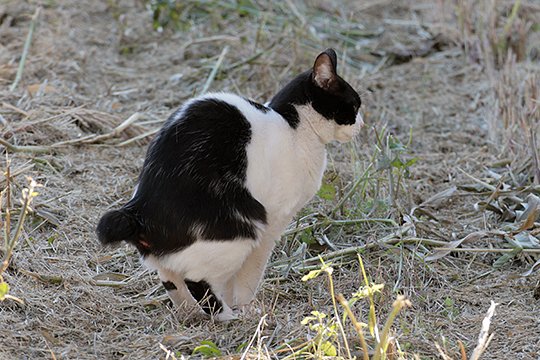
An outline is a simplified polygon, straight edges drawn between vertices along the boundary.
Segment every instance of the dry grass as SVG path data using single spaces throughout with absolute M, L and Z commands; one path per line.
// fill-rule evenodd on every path
M 7 270 L 1 275 L 10 286 L 10 294 L 24 301 L 24 305 L 6 299 L 0 305 L 0 354 L 7 358 L 171 358 L 189 354 L 205 340 L 211 340 L 224 358 L 280 358 L 289 356 L 316 337 L 316 332 L 300 323 L 315 310 L 331 315 L 335 312 L 325 277 L 302 283 L 303 275 L 320 266 L 318 255 L 332 263 L 334 291 L 348 299 L 363 285 L 356 256 L 361 251 L 369 281 L 386 286 L 373 299 L 378 320 L 386 319 L 398 294 L 406 296 L 413 304 L 394 321 L 389 359 L 471 358 L 490 300 L 500 304 L 490 323 L 494 335 L 482 359 L 538 358 L 539 311 L 538 208 L 532 195 L 538 196 L 538 67 L 537 63 L 538 5 L 532 1 L 485 1 L 371 1 L 334 3 L 291 1 L 272 3 L 247 0 L 241 10 L 228 1 L 217 1 L 213 11 L 201 1 L 186 1 L 179 33 L 167 27 L 161 33 L 153 30 L 151 15 L 142 0 L 77 2 L 66 0 L 42 3 L 20 81 L 11 92 L 37 2 L 5 1 L 0 4 L 0 138 L 11 158 L 11 185 L 15 194 L 25 187 L 27 174 L 43 185 Z M 301 213 L 274 254 L 254 309 L 239 321 L 226 324 L 184 318 L 174 311 L 155 275 L 143 269 L 133 248 L 101 249 L 93 233 L 99 215 L 129 198 L 143 160 L 146 141 L 180 103 L 206 89 L 232 91 L 264 102 L 294 74 L 305 69 L 320 50 L 331 45 L 340 53 L 339 71 L 362 93 L 367 129 L 353 145 L 331 147 L 324 192 Z M 352 356 L 364 357 L 356 329 L 346 320 L 333 343 L 339 355 L 347 357 L 345 338 Z M 349 308 L 358 321 L 368 321 L 370 306 L 359 301 Z M 0 188 L 6 187 L 6 175 L 0 174 Z M 370 353 L 377 344 L 367 335 Z

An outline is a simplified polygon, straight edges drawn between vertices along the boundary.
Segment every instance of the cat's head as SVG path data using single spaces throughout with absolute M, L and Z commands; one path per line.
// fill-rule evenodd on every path
M 270 102 L 270 106 L 284 116 L 291 126 L 297 128 L 302 122 L 308 122 L 303 126 L 309 126 L 318 134 L 322 141 L 326 143 L 335 140 L 342 142 L 347 142 L 357 135 L 364 124 L 360 113 L 361 99 L 357 92 L 342 78 L 337 73 L 337 57 L 334 49 L 328 49 L 317 56 L 312 68 L 298 76 L 280 91 Z

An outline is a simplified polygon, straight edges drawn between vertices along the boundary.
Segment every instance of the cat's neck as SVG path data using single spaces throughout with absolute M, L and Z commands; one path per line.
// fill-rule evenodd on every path
M 307 91 L 308 86 L 311 76 L 311 71 L 306 71 L 295 78 L 276 94 L 269 103 L 269 107 L 280 114 L 292 128 L 296 129 L 299 125 L 300 122 L 299 115 L 294 104 L 305 104 L 309 102 L 309 97 Z

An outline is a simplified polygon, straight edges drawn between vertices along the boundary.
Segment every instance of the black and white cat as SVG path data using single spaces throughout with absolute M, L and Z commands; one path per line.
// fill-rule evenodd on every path
M 334 140 L 346 142 L 358 134 L 363 124 L 359 111 L 361 100 L 356 91 L 336 73 L 337 58 L 333 49 L 327 49 L 316 58 L 313 68 L 299 75 L 283 88 L 266 106 L 229 93 L 211 93 L 189 100 L 168 119 L 149 147 L 138 185 L 131 200 L 120 209 L 108 212 L 101 219 L 97 227 L 98 238 L 104 245 L 125 241 L 137 247 L 145 264 L 157 271 L 171 299 L 178 306 L 199 304 L 206 313 L 214 314 L 217 320 L 229 320 L 237 317 L 232 309 L 249 304 L 253 299 L 274 246 L 293 217 L 317 193 L 326 165 L 326 144 Z

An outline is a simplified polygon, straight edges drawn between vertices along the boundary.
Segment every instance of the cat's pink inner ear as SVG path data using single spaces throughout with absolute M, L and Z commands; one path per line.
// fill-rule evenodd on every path
M 320 87 L 324 89 L 330 89 L 333 85 L 337 77 L 334 66 L 331 59 L 328 54 L 322 52 L 317 58 L 314 65 L 313 70 L 313 78 L 316 84 Z

